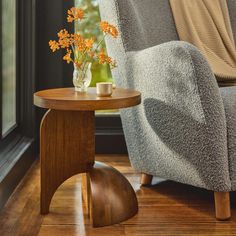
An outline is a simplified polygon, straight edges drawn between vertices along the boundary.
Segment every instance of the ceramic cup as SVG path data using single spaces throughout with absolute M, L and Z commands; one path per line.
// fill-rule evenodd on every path
M 113 91 L 113 83 L 111 82 L 99 82 L 101 83 L 97 83 L 96 86 L 96 90 L 97 96 L 102 97 L 111 96 Z

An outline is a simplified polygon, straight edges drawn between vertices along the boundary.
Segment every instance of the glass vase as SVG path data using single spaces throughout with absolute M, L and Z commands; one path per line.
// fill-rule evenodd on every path
M 89 86 L 91 82 L 92 77 L 91 68 L 91 63 L 89 63 L 85 71 L 83 71 L 77 68 L 76 64 L 74 64 L 73 80 L 73 84 L 75 88 L 75 91 L 80 92 L 87 92 Z

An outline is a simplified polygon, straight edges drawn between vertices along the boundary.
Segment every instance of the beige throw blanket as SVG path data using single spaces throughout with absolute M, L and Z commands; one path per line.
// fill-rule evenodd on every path
M 232 31 L 226 0 L 169 0 L 172 10 L 177 30 L 180 40 L 189 42 L 196 46 L 204 54 L 208 61 L 219 82 L 223 82 L 235 84 L 236 80 L 236 53 L 235 44 Z

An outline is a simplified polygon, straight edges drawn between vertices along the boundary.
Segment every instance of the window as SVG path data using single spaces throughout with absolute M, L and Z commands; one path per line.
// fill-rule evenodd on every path
M 2 87 L 1 85 L 2 95 L 2 128 L 1 133 L 4 138 L 16 125 L 16 0 L 2 0 L 2 7 L 1 5 L 2 10 L 1 15 L 2 15 L 1 40 L 1 69 L 2 67 L 1 79 Z
M 35 124 L 34 115 L 33 98 L 35 75 L 34 56 L 35 48 L 34 40 L 35 28 L 35 0 L 0 0 L 0 22 L 1 26 L 0 31 L 0 117 L 0 190 L 0 210 L 9 196 L 37 156 L 35 153 Z
M 96 153 L 126 153 L 127 151 L 120 117 L 119 110 L 104 110 L 100 111 L 96 111 Z M 75 23 L 75 30 L 87 37 L 95 34 L 98 39 L 98 43 L 104 35 L 100 31 L 96 26 L 100 23 L 100 18 L 98 2 L 97 0 L 75 0 L 75 7 L 82 7 L 88 17 L 84 20 L 80 22 L 79 27 L 77 23 Z M 91 87 L 96 86 L 96 82 L 102 82 L 113 81 L 110 69 L 108 65 L 100 65 L 99 63 L 95 62 L 92 67 L 92 81 L 90 85 Z M 105 45 L 102 46 L 105 48 Z
M 95 27 L 99 25 L 100 19 L 99 9 L 97 0 L 75 0 L 75 3 L 76 7 L 82 7 L 86 14 L 87 18 L 83 19 L 84 20 L 79 23 L 79 28 L 77 22 L 75 22 L 75 30 L 86 37 L 91 37 L 96 36 L 96 41 L 98 42 L 102 39 L 103 35 L 97 27 Z M 90 85 L 91 87 L 95 87 L 97 82 L 103 82 L 112 81 L 112 78 L 110 69 L 108 65 L 101 65 L 97 62 L 94 62 L 92 66 L 92 73 L 93 77 Z M 101 45 L 104 47 L 105 49 L 105 45 Z
M 84 20 L 79 23 L 79 27 L 77 22 L 75 22 L 75 30 L 86 37 L 92 37 L 95 35 L 97 40 L 95 41 L 99 42 L 103 37 L 103 33 L 100 31 L 98 26 L 100 22 L 100 16 L 98 2 L 97 0 L 75 0 L 75 6 L 78 7 L 82 7 L 86 14 L 87 18 L 83 19 Z M 90 86 L 91 87 L 96 87 L 96 83 L 99 82 L 111 82 L 113 81 L 110 68 L 109 65 L 100 65 L 97 61 L 92 64 L 92 80 Z M 119 111 L 117 110 L 104 110 L 100 111 L 96 111 L 96 116 L 102 115 L 106 115 L 110 116 L 111 115 L 116 116 L 114 115 L 119 115 Z M 101 46 L 106 49 L 105 44 L 105 43 Z

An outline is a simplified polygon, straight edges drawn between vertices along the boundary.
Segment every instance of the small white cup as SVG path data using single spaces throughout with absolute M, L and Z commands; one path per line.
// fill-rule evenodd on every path
M 96 84 L 96 90 L 97 96 L 102 97 L 111 96 L 113 91 L 113 83 L 111 82 L 100 82 Z

